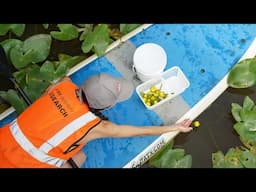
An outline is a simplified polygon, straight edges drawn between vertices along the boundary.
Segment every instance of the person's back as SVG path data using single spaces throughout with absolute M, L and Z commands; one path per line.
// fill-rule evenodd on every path
M 86 104 L 80 102 L 80 100 L 76 94 L 77 86 L 70 81 L 63 81 L 37 100 L 29 107 L 15 120 L 11 123 L 0 129 L 0 167 L 60 167 L 67 160 L 80 150 L 84 145 L 78 145 L 76 141 L 81 140 L 89 130 L 100 122 L 100 119 L 91 112 Z
M 69 78 L 65 78 L 56 85 L 51 86 L 44 95 L 37 100 L 29 107 L 16 119 L 2 128 L 0 128 L 0 167 L 20 167 L 24 168 L 29 167 L 31 168 L 36 167 L 66 167 L 81 167 L 84 162 L 86 157 L 81 148 L 90 141 L 98 138 L 111 137 L 129 137 L 138 136 L 157 135 L 172 131 L 190 132 L 193 129 L 189 126 L 192 120 L 186 119 L 179 123 L 174 125 L 156 126 L 142 126 L 138 127 L 130 125 L 118 125 L 112 122 L 103 120 L 95 114 L 90 111 L 95 110 L 102 110 L 112 107 L 118 102 L 129 99 L 133 92 L 133 84 L 124 78 L 112 77 L 106 74 L 99 74 L 93 76 L 88 79 L 78 88 Z

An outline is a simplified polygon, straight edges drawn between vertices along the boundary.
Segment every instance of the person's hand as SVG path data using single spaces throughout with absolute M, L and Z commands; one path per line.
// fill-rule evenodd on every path
M 186 119 L 181 122 L 174 125 L 177 129 L 178 130 L 181 132 L 185 132 L 184 133 L 192 131 L 193 129 L 194 128 L 190 127 L 190 125 L 192 122 L 192 120 L 188 119 Z

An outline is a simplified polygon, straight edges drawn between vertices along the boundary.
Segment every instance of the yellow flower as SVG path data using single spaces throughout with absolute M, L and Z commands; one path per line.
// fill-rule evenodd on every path
M 194 121 L 193 125 L 195 126 L 193 127 L 197 127 L 196 128 L 200 126 L 200 122 L 198 121 Z

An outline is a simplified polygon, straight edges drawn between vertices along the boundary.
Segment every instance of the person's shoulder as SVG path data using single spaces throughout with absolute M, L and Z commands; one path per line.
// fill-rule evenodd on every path
M 45 91 L 45 93 L 47 93 L 57 86 L 64 82 L 70 82 L 74 84 L 70 78 L 71 77 L 66 76 L 62 78 L 57 80 L 54 82 L 49 86 L 48 87 Z
M 53 83 L 56 85 L 62 82 L 67 82 L 65 81 L 72 82 L 73 83 L 70 77 L 66 76 L 60 79 L 56 80 L 57 81 Z
M 67 76 L 66 76 L 62 78 L 62 81 L 71 81 L 72 82 L 71 78 Z

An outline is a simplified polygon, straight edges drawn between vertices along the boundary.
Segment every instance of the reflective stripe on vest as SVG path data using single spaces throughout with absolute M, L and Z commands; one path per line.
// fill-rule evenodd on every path
M 68 137 L 85 125 L 91 121 L 92 121 L 97 118 L 93 113 L 89 112 L 85 113 L 87 114 L 82 115 L 78 118 L 73 121 L 67 125 L 60 131 L 48 140 L 48 141 L 41 145 L 39 149 L 47 153 L 53 148 L 60 144 L 63 141 Z
M 65 161 L 65 160 L 60 159 L 55 157 L 50 156 L 41 151 L 32 144 L 26 137 L 22 132 L 17 122 L 17 119 L 16 119 L 10 124 L 10 128 L 11 132 L 15 139 L 23 149 L 33 157 L 39 161 L 42 162 L 59 167 L 61 167 Z

